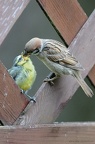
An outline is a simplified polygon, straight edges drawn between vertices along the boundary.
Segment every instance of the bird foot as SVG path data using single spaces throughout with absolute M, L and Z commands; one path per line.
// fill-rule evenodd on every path
M 53 83 L 52 79 L 46 78 L 45 77 L 44 82 L 48 82 L 52 87 L 54 85 L 54 81 Z
M 35 104 L 36 102 L 36 98 L 37 97 L 33 96 L 32 97 L 28 95 L 25 91 L 21 90 L 21 94 L 22 92 L 29 100 L 30 101 L 34 102 Z
M 44 80 L 44 82 L 48 82 L 52 87 L 54 84 L 54 82 L 53 81 L 58 77 L 54 74 L 56 73 L 50 73 Z
M 36 98 L 37 97 L 33 96 L 32 97 L 26 94 L 25 94 L 29 99 L 30 101 L 36 103 Z
M 25 94 L 25 92 L 21 89 L 20 88 L 20 93 Z

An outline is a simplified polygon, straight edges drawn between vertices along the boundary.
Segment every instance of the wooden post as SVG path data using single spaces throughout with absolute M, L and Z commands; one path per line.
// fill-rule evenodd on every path
M 64 76 L 56 80 L 54 86 L 50 86 L 48 83 L 44 83 L 40 88 L 36 94 L 37 100 L 36 104 L 32 105 L 34 104 L 29 103 L 26 113 L 15 122 L 16 125 L 31 125 L 39 123 L 52 123 L 57 117 L 66 104 L 68 100 L 70 100 L 73 95 L 79 86 L 75 79 L 71 76 Z M 95 11 L 94 11 L 80 31 L 74 39 L 69 48 L 77 58 L 80 62 L 85 68 L 85 71 L 83 71 L 83 78 L 87 75 L 89 71 L 92 67 L 94 65 L 95 57 L 95 49 L 93 49 L 93 48 L 95 44 L 95 34 L 93 33 L 95 29 L 95 23 L 94 25 L 95 19 Z

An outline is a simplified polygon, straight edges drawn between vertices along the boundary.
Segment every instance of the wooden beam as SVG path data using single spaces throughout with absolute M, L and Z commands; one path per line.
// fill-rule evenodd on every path
M 95 64 L 94 66 L 90 71 L 88 75 L 90 79 L 94 86 L 95 86 Z
M 70 44 L 73 39 L 80 29 L 87 19 L 87 16 L 86 15 L 77 1 L 77 0 L 48 0 L 49 1 L 43 0 L 37 0 L 37 1 L 40 5 L 41 7 L 49 18 L 52 24 L 54 24 L 54 26 L 60 34 L 64 39 L 68 45 Z
M 36 104 L 32 105 L 34 104 L 29 103 L 26 113 L 15 122 L 16 125 L 31 125 L 39 123 L 51 123 L 55 120 L 66 104 L 71 98 L 76 91 L 79 86 L 75 79 L 71 76 L 65 76 L 64 74 L 61 78 L 56 80 L 54 86 L 50 86 L 48 83 L 44 83 L 40 88 L 36 94 L 37 100 Z M 82 72 L 83 76 L 83 78 L 86 77 L 87 74 L 94 64 L 95 60 L 95 49 L 93 48 L 95 45 L 95 33 L 94 35 L 95 27 L 95 11 L 94 11 L 89 18 L 82 28 L 73 41 L 69 47 L 69 48 L 72 52 L 77 58 L 83 66 L 85 69 L 86 70 Z
M 13 1 L 15 0 L 8 1 L 4 0 L 1 0 L 0 3 L 0 46 L 1 44 L 4 40 L 7 35 L 16 21 L 23 11 L 28 4 L 30 0 L 24 0 L 26 1 L 22 0 L 18 1 L 20 0 Z
M 6 68 L 5 68 L 1 62 L 0 63 L 0 120 L 1 120 L 3 124 L 8 125 L 14 124 L 12 123 L 17 119 L 20 114 L 24 109 L 29 102 L 25 97 L 22 93 L 21 95 L 21 93 L 17 86 L 14 82 L 14 81 L 9 75 Z
M 94 144 L 95 142 L 95 123 L 63 123 L 59 124 L 41 125 L 36 125 L 32 127 L 22 127 L 8 126 L 0 127 L 0 144 L 7 144 L 5 143 L 12 144 L 10 143 L 23 144 L 29 143 L 28 144 L 34 143 L 32 144 L 43 144 L 41 143 L 50 144 L 85 144 L 89 143 L 90 144 Z
M 14 82 L 10 77 L 6 69 L 0 61 L 0 120 L 1 120 L 3 124 L 8 125 L 13 124 L 13 123 L 18 117 L 23 110 L 29 102 L 22 93 L 21 95 L 20 92 L 18 88 Z M 7 35 L 16 21 L 19 17 L 25 8 L 28 4 L 30 0 L 22 1 L 24 0 L 15 0 L 17 1 L 12 0 L 10 1 L 2 0 L 0 3 L 0 45 L 4 40 Z
M 68 45 L 69 45 L 83 25 L 87 19 L 87 15 L 86 14 L 83 10 L 79 4 L 77 0 L 51 0 L 53 1 L 49 0 L 48 1 L 44 0 L 37 0 L 37 1 L 46 14 L 46 15 L 50 20 L 52 24 L 53 24 L 55 29 L 57 29 L 57 30 L 59 33 L 63 38 Z M 95 81 L 93 73 L 95 74 L 95 66 L 94 66 L 91 71 L 88 75 L 93 84 L 95 85 Z

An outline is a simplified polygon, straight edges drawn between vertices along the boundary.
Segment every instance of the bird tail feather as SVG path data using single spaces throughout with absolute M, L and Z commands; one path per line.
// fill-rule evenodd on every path
M 92 90 L 91 89 L 86 83 L 82 77 L 79 71 L 78 71 L 74 73 L 74 76 L 83 90 L 87 96 L 92 97 L 94 95 Z

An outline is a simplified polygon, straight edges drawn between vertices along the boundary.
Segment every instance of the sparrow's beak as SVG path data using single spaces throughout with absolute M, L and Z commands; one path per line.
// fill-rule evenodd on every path
M 32 51 L 28 51 L 24 50 L 23 55 L 24 56 L 28 56 L 29 55 L 30 57 L 31 54 L 36 55 L 40 54 L 39 53 L 39 49 L 36 49 Z
M 27 52 L 25 49 L 24 52 L 21 54 L 24 56 L 30 56 L 31 54 L 31 52 Z

